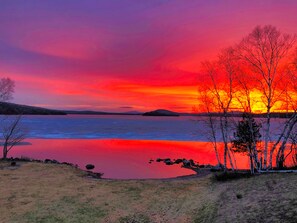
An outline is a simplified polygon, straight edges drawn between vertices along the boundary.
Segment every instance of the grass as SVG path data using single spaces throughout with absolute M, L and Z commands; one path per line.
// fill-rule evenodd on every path
M 62 197 L 61 199 L 48 205 L 41 204 L 36 208 L 28 212 L 24 215 L 17 217 L 13 220 L 17 222 L 29 222 L 27 223 L 36 222 L 44 223 L 67 222 L 72 223 L 78 222 L 76 223 L 87 222 L 91 222 L 96 219 L 97 220 L 101 219 L 107 215 L 107 211 L 100 207 L 94 206 L 87 202 L 82 202 L 76 197 Z
M 87 178 L 84 172 L 70 166 L 36 163 L 25 163 L 16 169 L 6 169 L 8 163 L 0 162 L 0 209 L 1 217 L 0 222 L 31 222 L 47 223 L 56 222 L 101 222 L 130 223 L 167 222 L 193 222 L 197 223 L 218 222 L 296 222 L 297 216 L 297 174 L 292 173 L 282 174 L 271 174 L 222 182 L 214 181 L 211 175 L 200 178 L 165 180 L 99 180 Z
M 138 222 L 145 223 L 150 223 L 152 222 L 148 216 L 141 214 L 131 214 L 133 215 L 129 215 L 124 217 L 120 217 L 119 222 L 120 223 L 134 223 Z

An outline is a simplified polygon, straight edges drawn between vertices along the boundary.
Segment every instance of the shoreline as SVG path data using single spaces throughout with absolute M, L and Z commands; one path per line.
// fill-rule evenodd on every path
M 95 172 L 81 168 L 80 169 L 79 165 L 68 162 L 61 162 L 54 159 L 43 159 L 45 160 L 38 159 L 34 159 L 25 157 L 21 158 L 15 157 L 11 157 L 6 159 L 0 159 L 0 164 L 6 163 L 11 165 L 7 165 L 6 168 L 11 169 L 16 169 L 22 166 L 22 164 L 28 163 L 51 164 L 65 166 L 69 166 L 78 170 L 86 174 L 86 177 L 103 180 L 116 181 L 161 181 L 184 180 L 188 180 L 201 178 L 205 177 L 209 175 L 213 175 L 216 173 L 223 173 L 223 171 L 212 169 L 216 166 L 208 167 L 202 167 L 197 171 L 191 169 L 186 167 L 180 166 L 182 168 L 188 169 L 196 173 L 191 174 L 179 175 L 174 177 L 154 178 L 115 178 L 103 177 L 105 172 Z M 297 173 L 296 167 L 291 168 L 283 169 L 280 170 L 274 169 L 266 171 L 260 171 L 259 173 L 255 173 L 255 175 L 274 174 Z M 251 171 L 248 169 L 237 169 L 234 173 L 248 173 Z M 0 165 L 0 170 L 3 169 Z M 229 172 L 233 173 L 230 170 Z
M 164 180 L 165 181 L 174 180 L 178 180 L 183 179 L 181 180 L 194 179 L 201 178 L 210 174 L 212 173 L 209 169 L 201 170 L 201 174 L 196 174 L 182 175 L 174 177 L 162 178 L 135 178 L 127 179 L 109 178 L 101 177 L 105 174 L 103 173 L 98 173 L 102 175 L 98 176 L 100 177 L 96 176 L 97 172 L 88 171 L 81 168 L 76 164 L 65 162 L 60 162 L 56 160 L 47 159 L 43 160 L 36 159 L 22 158 L 7 158 L 6 160 L 2 159 L 0 159 L 0 164 L 6 163 L 11 165 L 6 166 L 7 169 L 15 169 L 20 168 L 23 164 L 30 163 L 47 164 L 60 165 L 69 166 L 78 170 L 84 173 L 89 177 L 96 179 L 104 180 L 117 181 L 149 181 L 153 180 L 158 181 Z M 16 164 L 12 165 L 11 164 L 12 162 L 16 162 Z M 0 170 L 4 168 L 0 166 Z

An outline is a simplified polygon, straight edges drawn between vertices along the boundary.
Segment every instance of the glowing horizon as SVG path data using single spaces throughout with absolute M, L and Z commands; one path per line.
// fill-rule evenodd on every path
M 0 10 L 0 77 L 11 77 L 16 83 L 15 103 L 60 109 L 110 111 L 114 112 L 145 111 L 162 108 L 180 112 L 192 112 L 192 108 L 197 105 L 197 87 L 200 76 L 199 72 L 200 64 L 203 60 L 214 58 L 220 49 L 232 45 L 247 34 L 257 25 L 272 24 L 285 33 L 297 33 L 296 21 L 297 17 L 296 10 L 297 2 L 290 0 L 280 2 L 272 0 L 260 1 L 202 1 L 198 0 L 189 2 L 160 0 L 146 1 L 82 1 L 74 0 L 70 2 L 54 0 L 36 1 L 10 1 L 2 0 Z M 253 111 L 262 110 L 257 104 Z

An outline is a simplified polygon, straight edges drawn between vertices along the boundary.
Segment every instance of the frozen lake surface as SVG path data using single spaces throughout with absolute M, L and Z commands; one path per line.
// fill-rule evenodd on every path
M 207 136 L 208 128 L 205 121 L 206 117 L 185 116 L 175 117 L 155 117 L 135 115 L 128 116 L 126 115 L 68 115 L 66 116 L 24 116 L 22 122 L 24 126 L 28 131 L 27 138 L 52 139 L 126 139 L 161 140 L 186 141 L 209 141 Z M 284 120 L 280 119 L 272 119 L 272 131 L 279 132 L 279 124 Z M 220 140 L 220 134 L 218 134 L 218 140 Z M 259 118 L 257 121 L 262 122 Z
M 124 139 L 137 139 L 160 140 L 195 141 L 199 139 L 203 141 L 203 137 L 199 133 L 199 127 L 197 121 L 198 117 L 154 117 L 115 115 L 68 115 L 66 116 L 24 116 L 22 124 L 28 129 L 28 138 L 61 139 L 109 139 L 113 138 Z

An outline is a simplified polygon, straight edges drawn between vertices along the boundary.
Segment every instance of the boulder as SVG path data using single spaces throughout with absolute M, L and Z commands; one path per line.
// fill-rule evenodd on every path
M 92 164 L 88 164 L 85 166 L 87 170 L 91 170 L 95 168 L 96 167 Z
M 164 160 L 164 163 L 167 165 L 172 165 L 174 163 L 171 161 L 172 160 L 168 158 Z

